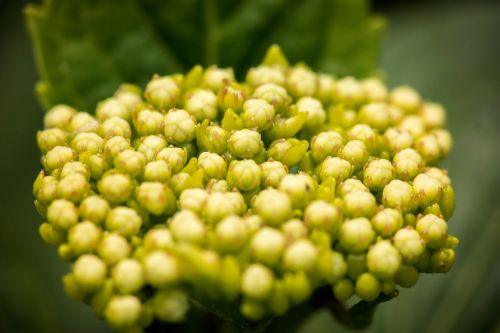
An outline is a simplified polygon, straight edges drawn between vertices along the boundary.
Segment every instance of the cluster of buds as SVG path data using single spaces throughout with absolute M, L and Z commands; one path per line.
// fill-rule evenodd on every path
M 135 85 L 124 85 L 111 97 L 99 103 L 93 115 L 61 104 L 46 112 L 43 129 L 36 138 L 41 151 L 43 168 L 34 183 L 35 206 L 45 221 L 39 228 L 42 239 L 57 247 L 59 256 L 73 265 L 62 281 L 69 296 L 91 304 L 97 315 L 119 330 L 141 331 L 155 320 L 177 323 L 186 319 L 192 299 L 206 305 L 226 303 L 237 306 L 244 317 L 252 321 L 285 314 L 291 307 L 307 301 L 315 289 L 329 285 L 339 302 L 354 297 L 369 301 L 394 293 L 396 287 L 412 287 L 422 273 L 445 273 L 454 263 L 457 238 L 448 234 L 447 221 L 454 211 L 454 193 L 447 172 L 436 165 L 449 153 L 453 141 L 445 126 L 445 112 L 440 105 L 423 100 L 415 90 L 406 86 L 389 90 L 377 77 L 360 80 L 315 73 L 303 64 L 290 66 L 277 47 L 271 47 L 262 64 L 249 70 L 245 82 L 237 82 L 231 68 L 195 67 L 185 75 L 154 76 L 143 91 Z

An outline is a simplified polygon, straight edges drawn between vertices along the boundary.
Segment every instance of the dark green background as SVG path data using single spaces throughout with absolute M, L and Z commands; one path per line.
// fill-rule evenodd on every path
M 453 180 L 457 195 L 457 210 L 450 222 L 450 232 L 460 238 L 457 264 L 449 274 L 423 276 L 415 288 L 401 292 L 398 298 L 379 307 L 371 332 L 500 332 L 500 59 L 500 1 L 434 1 L 418 2 L 378 1 L 374 8 L 389 18 L 390 24 L 383 46 L 380 64 L 391 85 L 410 84 L 419 90 L 425 98 L 442 102 L 448 109 L 449 125 L 455 140 L 454 151 L 445 163 Z M 56 257 L 55 249 L 42 243 L 36 231 L 41 220 L 33 208 L 31 185 L 40 167 L 39 156 L 35 142 L 35 132 L 42 127 L 42 111 L 35 101 L 33 87 L 37 79 L 29 42 L 22 21 L 22 1 L 0 2 L 0 161 L 1 188 L 0 193 L 0 332 L 107 332 L 105 325 L 96 319 L 88 307 L 69 299 L 63 294 L 60 278 L 69 268 Z M 300 328 L 304 332 L 338 332 L 343 330 L 327 313 L 320 313 Z

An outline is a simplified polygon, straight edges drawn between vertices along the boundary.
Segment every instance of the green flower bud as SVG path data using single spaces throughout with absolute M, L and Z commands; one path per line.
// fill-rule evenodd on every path
M 109 301 L 105 309 L 104 315 L 107 322 L 112 326 L 116 328 L 121 329 L 129 328 L 135 325 L 138 321 L 140 317 L 142 305 L 138 297 L 131 295 L 113 295 Z
M 398 231 L 395 235 L 393 241 L 394 245 L 398 250 L 405 261 L 405 262 L 412 263 L 416 262 L 425 250 L 425 244 L 419 233 L 412 228 L 407 227 Z
M 111 275 L 114 285 L 119 292 L 123 294 L 127 294 L 132 293 L 141 289 L 144 284 L 144 274 L 143 269 L 141 263 L 134 259 L 127 258 L 118 262 L 113 268 Z
M 232 256 L 225 256 L 222 261 L 220 280 L 220 287 L 226 299 L 230 301 L 234 301 L 239 295 L 240 291 L 241 271 L 240 264 L 237 258 Z
M 176 105 L 179 99 L 181 93 L 180 89 L 178 85 L 172 77 L 165 76 L 163 77 L 156 75 L 148 83 L 145 89 L 144 94 L 147 101 L 157 108 L 161 110 L 167 110 L 172 107 Z
M 373 151 L 376 144 L 377 138 L 376 132 L 369 126 L 364 124 L 356 124 L 347 132 L 349 140 L 358 140 L 364 143 L 368 150 Z
M 48 129 L 49 128 L 58 128 L 62 130 L 67 130 L 69 124 L 72 118 L 77 112 L 75 109 L 69 106 L 60 104 L 53 107 L 48 111 L 46 113 L 44 117 L 44 127 Z
M 207 199 L 203 211 L 204 217 L 207 222 L 213 224 L 219 221 L 225 217 L 231 215 L 236 214 L 237 207 L 235 206 L 233 202 L 229 201 L 226 193 L 222 192 L 212 192 Z
M 154 251 L 147 255 L 144 259 L 143 265 L 145 274 L 146 281 L 154 287 L 161 288 L 172 285 L 180 279 L 180 270 L 178 260 L 170 254 L 159 251 Z
M 369 273 L 362 273 L 356 281 L 355 289 L 356 295 L 365 301 L 369 302 L 373 301 L 380 295 L 382 287 L 381 283 L 373 274 Z
M 409 132 L 400 130 L 395 128 L 389 128 L 384 134 L 384 138 L 388 147 L 392 153 L 396 153 L 413 146 L 414 141 L 413 137 Z
M 414 149 L 409 148 L 401 151 L 395 155 L 393 159 L 393 163 L 395 170 L 397 178 L 404 180 L 410 180 L 414 178 L 422 169 L 424 164 L 422 157 Z
M 414 206 L 415 193 L 411 185 L 406 182 L 398 180 L 392 180 L 384 189 L 382 193 L 382 199 L 384 206 L 391 208 L 398 209 L 404 213 L 408 212 L 412 210 Z
M 262 176 L 261 181 L 263 187 L 274 187 L 274 188 L 278 187 L 283 177 L 285 177 L 288 173 L 288 168 L 280 162 L 276 161 L 269 161 L 261 164 L 260 167 Z
M 445 126 L 446 120 L 446 114 L 444 109 L 442 105 L 435 103 L 423 103 L 420 109 L 419 113 L 427 129 L 441 128 Z
M 204 206 L 209 196 L 206 190 L 202 189 L 194 188 L 192 189 L 187 189 L 181 193 L 179 200 L 179 205 L 181 209 L 186 209 L 198 214 L 201 214 Z
M 114 97 L 110 97 L 98 103 L 96 110 L 96 117 L 99 122 L 103 122 L 108 119 L 115 117 L 123 119 L 127 121 L 130 120 L 130 111 L 128 107 L 118 99 Z
M 429 273 L 431 273 L 430 266 L 431 252 L 430 254 L 429 250 L 425 249 L 422 254 L 414 264 L 416 268 L 422 272 Z
M 283 71 L 280 67 L 276 66 L 272 66 L 259 65 L 259 66 L 251 68 L 248 70 L 246 78 L 247 83 L 254 87 L 258 87 L 265 84 L 274 84 L 278 85 L 283 86 L 285 82 L 285 77 Z
M 82 300 L 85 298 L 86 294 L 85 290 L 82 289 L 78 284 L 73 274 L 71 273 L 67 273 L 69 274 L 64 275 L 62 280 L 65 293 L 71 298 L 75 300 Z
M 285 251 L 283 258 L 283 267 L 288 270 L 295 271 L 311 271 L 316 264 L 316 260 L 318 256 L 318 251 L 311 241 L 304 239 L 299 239 L 290 245 Z
M 58 197 L 72 201 L 78 203 L 87 195 L 90 190 L 90 186 L 85 176 L 84 176 L 79 173 L 73 173 L 61 179 L 57 185 L 57 193 Z
M 354 106 L 358 105 L 364 101 L 365 97 L 365 93 L 363 88 L 360 83 L 352 77 L 344 77 L 336 82 L 335 96 L 337 101 L 342 104 L 346 106 Z
M 110 165 L 104 156 L 100 154 L 95 155 L 91 155 L 87 153 L 80 157 L 80 159 L 87 167 L 89 171 L 91 178 L 95 180 L 99 180 L 108 169 L 109 171 Z
M 243 191 L 250 191 L 257 188 L 260 184 L 262 173 L 260 168 L 257 163 L 253 160 L 243 160 L 239 161 L 235 161 L 231 162 L 228 172 L 227 177 L 228 186 L 231 188 L 235 187 Z
M 109 139 L 105 142 L 104 147 L 104 154 L 109 161 L 113 162 L 117 155 L 121 152 L 130 148 L 130 140 L 126 138 L 118 136 Z
M 39 175 L 37 179 L 34 184 L 34 194 L 37 200 L 42 204 L 47 205 L 56 199 L 57 195 L 57 188 L 58 182 L 56 178 L 52 176 L 44 176 L 43 170 Z
M 340 227 L 339 234 L 339 241 L 341 246 L 347 251 L 351 253 L 360 253 L 366 250 L 371 244 L 375 238 L 375 233 L 368 219 L 363 217 L 345 221 Z
M 347 273 L 349 277 L 353 280 L 355 280 L 363 273 L 367 271 L 366 262 L 366 255 L 367 254 L 364 253 L 360 254 L 348 254 L 346 258 L 347 266 Z
M 161 160 L 156 160 L 158 161 L 153 161 L 146 164 L 144 170 L 143 177 L 144 181 L 149 182 L 156 182 L 165 183 L 169 181 L 171 177 L 171 173 L 170 169 L 168 165 L 165 161 Z
M 441 200 L 439 204 L 441 211 L 445 219 L 450 219 L 453 214 L 455 207 L 455 200 L 454 191 L 451 185 L 446 185 L 443 190 L 443 194 Z
M 37 144 L 41 152 L 44 154 L 52 149 L 57 146 L 65 146 L 67 141 L 67 136 L 65 132 L 60 129 L 56 128 L 52 128 L 37 132 Z
M 435 135 L 430 134 L 419 137 L 415 142 L 415 148 L 420 155 L 422 156 L 423 160 L 427 163 L 434 163 L 440 160 L 442 156 L 441 153 L 441 148 L 437 139 Z
M 185 150 L 181 148 L 173 147 L 168 147 L 161 150 L 157 155 L 157 160 L 162 160 L 167 163 L 172 173 L 175 174 L 182 170 L 185 165 L 187 161 L 187 154 Z
M 181 109 L 172 109 L 164 116 L 164 122 L 163 133 L 165 137 L 169 143 L 178 145 L 192 141 L 195 137 L 196 123 L 195 119 L 187 112 Z
M 385 238 L 389 238 L 400 229 L 403 225 L 403 217 L 399 211 L 391 208 L 384 208 L 377 213 L 371 220 L 373 227 L 377 234 Z
M 132 181 L 129 176 L 119 173 L 115 173 L 109 172 L 104 175 L 99 181 L 97 185 L 99 191 L 104 197 L 104 198 L 112 203 L 117 204 L 125 202 L 131 195 L 133 186 Z
M 351 163 L 356 169 L 360 169 L 364 166 L 368 159 L 369 155 L 366 145 L 362 141 L 358 140 L 353 140 L 347 142 L 340 152 L 339 157 Z
M 109 139 L 116 136 L 120 136 L 129 139 L 131 138 L 131 129 L 129 123 L 125 120 L 117 117 L 113 117 L 106 120 L 100 124 L 99 131 L 99 135 L 105 139 Z
M 268 299 L 271 294 L 273 288 L 274 278 L 273 273 L 270 269 L 263 265 L 259 264 L 250 264 L 243 273 L 242 278 L 241 285 L 241 289 L 244 295 L 252 299 L 260 300 L 264 300 Z
M 246 240 L 247 233 L 246 226 L 241 217 L 234 215 L 226 217 L 218 223 L 215 230 L 216 240 L 216 247 L 225 252 L 234 252 L 239 250 L 242 246 Z
M 390 102 L 394 105 L 402 109 L 408 113 L 416 111 L 420 106 L 421 102 L 421 98 L 417 91 L 412 88 L 408 86 L 401 86 L 392 90 L 390 94 Z
M 66 236 L 64 232 L 57 229 L 55 227 L 48 223 L 44 223 L 40 225 L 39 229 L 39 233 L 43 240 L 47 243 L 54 246 L 61 245 L 65 240 Z
M 289 139 L 279 139 L 273 142 L 270 146 L 267 152 L 268 158 L 279 161 L 289 167 L 297 164 L 301 161 L 305 154 L 308 148 L 309 144 L 306 140 L 300 140 L 293 138 Z
M 107 305 L 112 297 L 113 297 L 115 293 L 113 281 L 109 278 L 104 281 L 104 285 L 91 295 L 90 299 L 86 300 L 92 308 L 98 317 L 100 318 L 104 317 L 104 313 Z
M 307 235 L 307 229 L 305 225 L 301 220 L 297 219 L 293 219 L 288 221 L 281 225 L 280 229 L 283 231 L 285 238 L 287 244 L 290 244 L 297 240 L 301 238 L 305 238 Z
M 332 242 L 333 244 L 332 238 L 332 234 L 327 231 L 321 229 L 315 228 L 316 229 L 311 229 L 311 232 L 309 238 L 319 249 L 326 249 L 331 248 Z
M 335 179 L 339 182 L 351 176 L 353 171 L 353 167 L 349 161 L 342 159 L 338 157 L 327 157 L 320 165 L 318 168 L 318 174 L 322 181 L 325 181 L 326 179 L 331 177 Z
M 98 257 L 92 254 L 84 254 L 78 258 L 75 262 L 73 266 L 72 272 L 75 279 L 79 287 L 88 292 L 94 291 L 100 288 L 104 283 L 107 272 L 107 268 L 105 263 Z
M 245 102 L 246 98 L 244 91 L 237 86 L 226 85 L 221 90 L 220 88 L 218 96 L 219 106 L 224 110 L 231 109 L 238 113 L 242 111 L 244 100 Z
M 252 321 L 257 321 L 262 319 L 266 314 L 266 307 L 259 301 L 258 301 L 251 299 L 246 299 L 241 303 L 240 310 L 240 311 L 243 315 L 245 317 Z
M 198 216 L 194 213 L 188 210 L 182 210 L 177 212 L 169 222 L 169 227 L 173 237 L 177 241 L 181 242 L 185 242 L 197 244 L 201 244 L 205 241 L 206 237 L 207 231 L 205 226 Z
M 284 177 L 283 178 L 279 186 L 279 190 L 287 194 L 291 200 L 294 208 L 303 208 L 313 199 L 315 191 L 315 184 L 312 178 L 308 174 L 304 173 L 297 174 L 289 174 Z
M 399 124 L 398 127 L 400 129 L 408 132 L 412 135 L 414 139 L 416 139 L 425 133 L 425 127 L 423 122 L 421 118 L 415 115 L 411 115 L 403 118 Z
M 367 217 L 369 218 L 375 214 L 377 210 L 377 205 L 375 197 L 370 192 L 360 191 L 354 191 L 347 194 L 344 198 L 344 214 L 349 217 Z
M 219 68 L 216 66 L 210 66 L 204 71 L 203 78 L 203 86 L 208 88 L 215 92 L 220 90 L 224 86 L 230 83 L 235 81 L 234 72 L 232 68 Z
M 260 192 L 255 198 L 252 204 L 254 210 L 268 225 L 275 226 L 282 224 L 292 214 L 292 203 L 288 195 L 272 188 L 270 188 Z
M 83 176 L 87 181 L 90 177 L 89 173 L 88 168 L 85 164 L 81 162 L 76 161 L 74 162 L 69 162 L 64 165 L 59 176 L 62 179 L 70 175 L 75 174 L 79 174 Z
M 377 159 L 368 163 L 364 170 L 363 177 L 364 182 L 371 190 L 376 191 L 380 191 L 394 178 L 395 172 L 391 162 L 385 159 Z
M 268 103 L 264 100 L 258 99 L 248 99 L 243 105 L 243 110 L 242 117 L 245 127 L 262 131 L 270 127 L 272 123 L 273 119 L 275 115 L 275 111 L 272 105 Z
M 453 141 L 451 135 L 448 130 L 444 129 L 437 129 L 432 132 L 432 133 L 435 137 L 438 143 L 441 150 L 441 157 L 448 155 L 451 150 L 453 145 Z
M 98 245 L 101 233 L 101 229 L 93 223 L 89 221 L 85 221 L 76 225 L 69 229 L 68 236 L 68 241 L 71 248 L 72 252 L 78 255 L 85 253 L 89 253 L 94 251 Z
M 317 79 L 318 77 L 317 86 L 316 97 L 322 101 L 322 103 L 329 103 L 333 100 L 335 92 L 335 86 L 336 84 L 335 79 L 332 75 L 326 74 L 318 74 Z
M 342 147 L 344 140 L 342 136 L 338 133 L 334 131 L 326 131 L 318 134 L 311 139 L 311 152 L 312 156 L 316 162 L 322 162 L 326 158 L 330 156 L 336 156 Z
M 426 207 L 431 205 L 440 201 L 443 192 L 443 188 L 442 183 L 438 180 L 426 174 L 420 174 L 415 177 L 413 183 L 413 187 L 416 193 L 420 203 L 421 207 Z
M 218 110 L 217 107 L 217 97 L 212 91 L 204 89 L 197 89 L 186 94 L 185 101 L 184 105 L 187 112 L 193 116 L 199 123 L 205 119 L 210 119 L 212 120 L 216 118 Z
M 320 101 L 314 98 L 310 97 L 303 97 L 298 100 L 296 104 L 298 112 L 303 112 L 307 113 L 307 119 L 304 125 L 305 128 L 312 129 L 316 129 L 320 126 L 324 124 L 326 119 L 326 114 Z
M 345 301 L 351 297 L 354 291 L 354 286 L 351 280 L 346 278 L 345 278 L 336 283 L 333 287 L 333 293 L 336 299 L 340 301 Z
M 42 162 L 46 171 L 50 172 L 56 169 L 61 168 L 65 165 L 64 164 L 76 160 L 76 153 L 71 148 L 63 146 L 57 146 L 48 151 L 47 154 L 43 157 Z
M 120 85 L 120 86 L 115 93 L 114 96 L 116 98 L 130 109 L 133 110 L 138 104 L 142 102 L 141 94 L 142 96 L 142 90 L 139 86 L 132 84 L 125 83 Z
M 227 169 L 227 163 L 220 155 L 213 153 L 208 152 L 204 152 L 199 155 L 198 160 L 198 167 L 204 171 L 204 176 L 206 180 L 213 179 L 220 179 L 225 178 Z
M 164 117 L 161 112 L 151 110 L 147 108 L 143 108 L 136 111 L 132 114 L 132 118 L 134 126 L 138 134 L 142 136 L 149 135 L 154 135 L 161 134 L 162 132 Z
M 374 102 L 381 102 L 386 100 L 388 96 L 388 91 L 386 87 L 383 82 L 378 78 L 375 77 L 371 78 L 365 79 L 360 82 L 367 100 Z
M 165 185 L 161 183 L 157 182 L 142 182 L 136 189 L 136 197 L 140 205 L 146 209 L 149 212 L 155 215 L 170 214 L 174 212 L 176 207 L 176 199 L 172 191 Z
M 141 137 L 138 143 L 137 148 L 137 152 L 141 153 L 145 158 L 146 162 L 149 162 L 155 160 L 159 152 L 163 149 L 167 147 L 167 143 L 163 136 L 157 135 L 148 135 L 150 136 Z
M 219 126 L 214 125 L 208 126 L 204 126 L 208 123 L 203 123 L 197 127 L 196 132 L 196 138 L 198 147 L 200 150 L 204 150 L 218 154 L 223 154 L 226 150 L 228 142 L 229 133 L 223 128 Z
M 409 265 L 402 265 L 398 271 L 395 277 L 396 283 L 401 286 L 405 288 L 410 288 L 412 287 L 418 282 L 419 274 L 418 270 L 413 266 Z
M 137 234 L 140 229 L 142 224 L 142 220 L 140 216 L 134 209 L 126 207 L 116 207 L 110 211 L 106 219 L 106 228 L 111 231 L 116 232 L 125 237 L 130 237 Z
M 302 271 L 291 273 L 284 273 L 284 282 L 287 295 L 289 299 L 292 304 L 299 304 L 309 299 L 313 291 L 311 283 L 306 273 Z
M 321 252 L 318 257 L 317 266 L 317 271 L 320 278 L 325 281 L 329 283 L 333 284 L 339 281 L 346 275 L 347 271 L 347 264 L 342 254 L 338 252 L 329 249 Z
M 391 245 L 390 241 L 384 240 L 385 241 L 380 241 L 370 247 L 367 253 L 366 262 L 367 267 L 369 271 L 377 277 L 383 280 L 387 280 L 392 279 L 398 270 L 401 264 L 401 257 L 395 247 Z
M 77 208 L 71 201 L 64 199 L 57 199 L 52 202 L 48 207 L 47 212 L 47 220 L 55 227 L 62 230 L 67 230 L 78 222 L 78 212 Z
M 250 159 L 257 155 L 263 148 L 263 144 L 260 133 L 256 131 L 247 129 L 242 129 L 244 130 L 239 130 L 232 133 L 228 141 L 228 148 L 231 153 L 237 157 L 242 158 L 246 158 Z
M 185 320 L 187 313 L 189 309 L 189 304 L 187 295 L 183 292 L 179 290 L 173 289 L 168 289 L 164 290 L 161 290 L 156 293 L 153 299 L 153 305 L 154 313 L 157 318 L 162 321 L 173 323 L 181 322 Z
M 287 93 L 286 89 L 279 85 L 274 83 L 267 83 L 259 86 L 254 90 L 253 97 L 255 98 L 264 100 L 273 106 L 278 112 L 283 111 L 287 108 L 291 101 L 291 100 Z
M 93 132 L 97 132 L 99 127 L 99 123 L 93 116 L 86 112 L 78 112 L 72 117 L 68 127 L 68 131 L 72 133 Z
M 287 89 L 293 96 L 298 98 L 304 96 L 312 96 L 315 94 L 317 87 L 317 79 L 316 74 L 305 66 L 295 66 L 297 67 L 290 68 L 286 80 L 286 85 Z
M 68 262 L 73 260 L 75 259 L 75 255 L 72 250 L 71 246 L 67 243 L 63 243 L 58 246 L 57 251 L 59 258 L 63 260 Z
M 304 214 L 304 220 L 307 226 L 314 228 L 318 228 L 323 229 L 327 231 L 332 235 L 336 235 L 342 221 L 342 214 L 341 210 L 337 207 L 331 204 L 321 200 L 317 200 L 310 203 L 306 208 Z
M 282 255 L 285 248 L 285 238 L 282 232 L 276 229 L 268 227 L 264 227 L 257 232 L 253 237 L 250 245 L 252 253 L 253 258 L 257 261 L 270 266 L 276 265 L 280 260 Z
M 432 254 L 430 260 L 430 268 L 432 272 L 439 273 L 446 273 L 450 271 L 455 261 L 455 251 L 452 249 L 440 249 Z
M 167 250 L 171 249 L 174 245 L 173 238 L 171 233 L 168 229 L 163 226 L 148 230 L 144 237 L 143 245 L 146 251 L 150 252 L 156 250 Z
M 274 284 L 273 290 L 269 302 L 269 310 L 274 314 L 278 316 L 283 315 L 287 312 L 290 307 L 290 301 L 289 303 L 285 282 L 282 280 L 276 280 Z
M 416 229 L 426 244 L 427 248 L 432 249 L 437 249 L 443 245 L 447 238 L 448 234 L 448 227 L 445 221 L 435 215 L 431 214 L 427 214 L 421 218 L 417 221 Z
M 245 200 L 245 199 L 241 193 L 237 191 L 232 191 L 230 192 L 226 192 L 225 194 L 228 201 L 231 202 L 237 215 L 243 215 L 247 210 L 247 206 Z
M 118 234 L 114 233 L 109 233 L 104 235 L 97 247 L 97 252 L 99 256 L 106 264 L 110 266 L 129 256 L 131 248 L 127 240 L 122 236 Z

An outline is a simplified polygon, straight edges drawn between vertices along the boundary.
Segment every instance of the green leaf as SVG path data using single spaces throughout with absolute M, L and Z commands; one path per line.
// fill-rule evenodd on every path
M 45 0 L 41 6 L 28 5 L 25 10 L 26 24 L 31 36 L 36 60 L 41 79 L 35 88 L 40 102 L 46 109 L 56 104 L 67 103 L 82 110 L 93 111 L 97 101 L 111 95 L 123 81 L 143 85 L 156 73 L 165 74 L 185 71 L 198 64 L 208 65 L 215 64 L 234 67 L 240 79 L 248 67 L 258 63 L 272 44 L 279 44 L 292 63 L 302 61 L 319 70 L 339 75 L 365 76 L 371 73 L 375 68 L 383 22 L 368 15 L 368 0 L 256 0 L 252 1 L 196 0 L 121 0 L 81 0 L 77 1 Z

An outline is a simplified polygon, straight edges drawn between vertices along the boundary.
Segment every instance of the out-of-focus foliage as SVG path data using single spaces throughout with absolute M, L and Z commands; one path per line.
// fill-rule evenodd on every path
M 47 0 L 40 6 L 28 6 L 25 11 L 27 24 L 32 40 L 41 80 L 37 86 L 37 93 L 45 109 L 62 102 L 84 110 L 93 109 L 97 101 L 112 94 L 121 82 L 129 82 L 144 85 L 154 73 L 165 74 L 176 72 L 185 72 L 197 64 L 236 67 L 238 75 L 244 73 L 250 66 L 258 63 L 269 46 L 274 43 L 279 44 L 292 62 L 302 61 L 316 69 L 336 74 L 362 76 L 370 74 L 376 66 L 384 23 L 380 17 L 369 16 L 368 0 L 258 0 L 254 1 L 198 0 L 143 0 L 87 0 L 75 1 Z

